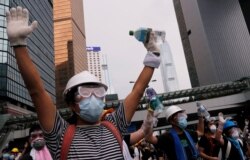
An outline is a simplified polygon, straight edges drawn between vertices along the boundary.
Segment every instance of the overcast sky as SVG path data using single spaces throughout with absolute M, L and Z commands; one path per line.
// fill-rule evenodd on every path
M 84 4 L 84 9 L 85 27 L 87 46 L 100 46 L 102 53 L 107 55 L 109 77 L 112 87 L 117 94 L 118 92 L 119 99 L 124 99 L 127 94 L 131 91 L 133 84 L 129 83 L 129 81 L 135 81 L 137 78 L 143 67 L 143 60 L 146 53 L 146 50 L 143 45 L 137 41 L 134 37 L 129 36 L 129 30 L 134 30 L 140 27 L 149 27 L 158 30 L 162 30 L 166 31 L 166 39 L 168 42 L 173 55 L 173 58 L 177 72 L 178 82 L 180 89 L 190 88 L 190 83 L 182 46 L 177 22 L 172 0 L 83 0 Z M 148 84 L 155 88 L 158 93 L 162 93 L 164 92 L 160 70 L 161 69 L 157 69 L 152 79 L 156 79 L 158 81 Z

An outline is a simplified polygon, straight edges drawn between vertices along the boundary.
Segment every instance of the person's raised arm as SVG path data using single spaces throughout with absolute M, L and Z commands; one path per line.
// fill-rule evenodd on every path
M 202 137 L 200 136 L 204 135 L 204 118 L 200 116 L 198 116 L 198 120 L 197 129 L 196 131 L 198 135 L 198 137 Z
M 55 119 L 56 109 L 53 103 L 52 99 L 46 91 L 43 85 L 43 83 L 37 70 L 30 57 L 29 56 L 28 51 L 26 47 L 27 43 L 26 44 L 26 39 L 31 32 L 37 27 L 37 22 L 35 21 L 30 25 L 28 25 L 29 19 L 29 13 L 27 9 L 23 9 L 23 8 L 19 6 L 16 8 L 12 8 L 6 12 L 7 24 L 7 33 L 10 44 L 13 48 L 15 53 L 16 59 L 18 66 L 20 72 L 31 97 L 37 112 L 38 118 L 42 128 L 46 131 L 50 132 L 53 127 L 54 121 Z
M 144 44 L 148 52 L 145 57 L 144 61 L 144 65 L 145 65 L 143 69 L 135 83 L 131 92 L 124 100 L 125 114 L 127 122 L 130 123 L 131 120 L 136 110 L 143 95 L 146 88 L 147 88 L 148 84 L 150 81 L 154 72 L 154 69 L 159 67 L 160 63 L 160 54 L 159 56 L 160 51 L 156 44 L 156 40 L 157 38 L 154 33 L 155 32 L 151 32 L 149 42 L 146 44 Z
M 148 110 L 147 114 L 140 129 L 132 133 L 131 132 L 130 141 L 130 145 L 136 144 L 137 143 L 144 138 L 148 136 L 152 136 L 151 135 L 153 132 L 153 113 L 155 112 Z
M 220 112 L 218 115 L 218 127 L 216 131 L 215 139 L 223 146 L 224 144 L 224 140 L 222 135 L 223 131 L 223 127 L 225 122 L 225 120 L 223 116 L 223 113 Z

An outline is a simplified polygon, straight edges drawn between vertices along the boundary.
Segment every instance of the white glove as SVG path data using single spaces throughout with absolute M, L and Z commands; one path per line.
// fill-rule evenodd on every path
M 249 127 L 248 126 L 249 124 L 249 120 L 247 119 L 245 119 L 245 126 Z
M 31 25 L 30 26 L 28 25 L 29 19 L 29 13 L 27 9 L 23 9 L 23 8 L 19 6 L 16 8 L 11 8 L 10 11 L 6 11 L 7 25 L 7 33 L 10 44 L 12 46 L 27 45 L 26 40 L 27 36 L 37 27 L 37 21 L 33 21 Z
M 144 120 L 142 125 L 141 128 L 145 136 L 145 137 L 152 134 L 153 130 L 153 113 L 148 113 L 145 119 Z
M 153 127 L 157 127 L 158 122 L 158 118 L 157 117 L 153 117 Z
M 218 130 L 219 128 L 222 132 L 223 130 L 224 124 L 226 120 L 225 121 L 224 116 L 222 112 L 221 112 L 219 113 L 218 114 Z
M 148 43 L 144 43 L 144 45 L 148 52 L 145 57 L 143 63 L 146 67 L 147 66 L 155 68 L 158 68 L 160 64 L 161 61 L 160 56 L 160 50 L 156 43 L 157 43 L 157 38 L 154 32 L 152 32 L 154 31 L 150 32 L 150 36 L 149 41 Z
M 147 50 L 148 51 L 152 52 L 156 52 L 160 53 L 160 50 L 157 44 L 157 37 L 154 31 L 152 31 L 151 30 L 149 39 L 148 43 L 144 43 L 144 45 Z
M 221 111 L 218 115 L 218 118 L 219 122 L 223 123 L 224 124 L 226 120 L 225 121 L 224 116 L 222 112 Z

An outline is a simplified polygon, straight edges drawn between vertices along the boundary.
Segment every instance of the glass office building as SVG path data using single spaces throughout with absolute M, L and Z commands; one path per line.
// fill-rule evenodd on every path
M 55 76 L 54 53 L 54 49 L 53 22 L 53 1 L 51 0 L 10 0 L 0 0 L 0 102 L 1 106 L 7 108 L 3 105 L 7 103 L 16 106 L 30 110 L 33 110 L 33 104 L 24 83 L 22 78 L 19 72 L 14 53 L 8 42 L 7 37 L 6 30 L 5 11 L 12 7 L 20 6 L 24 7 L 28 9 L 30 13 L 30 22 L 34 20 L 38 20 L 38 27 L 29 37 L 27 41 L 29 53 L 40 74 L 43 81 L 45 87 L 48 92 L 52 97 L 55 103 Z
M 249 77 L 250 69 L 249 64 L 250 54 L 250 17 L 249 19 L 250 1 L 244 0 L 228 0 L 224 1 L 206 0 L 196 0 L 192 1 L 180 0 L 173 0 L 175 8 L 185 53 L 187 64 L 192 85 L 192 87 L 202 86 L 230 81 L 235 81 L 245 77 Z

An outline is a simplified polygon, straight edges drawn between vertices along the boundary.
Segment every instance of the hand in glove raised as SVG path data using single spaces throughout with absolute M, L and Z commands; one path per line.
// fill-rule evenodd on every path
M 13 46 L 27 45 L 26 40 L 27 36 L 37 27 L 37 21 L 33 21 L 31 25 L 28 25 L 29 19 L 29 13 L 27 9 L 23 9 L 23 8 L 19 6 L 16 8 L 12 8 L 8 11 L 6 11 L 7 27 L 7 32 L 8 38 L 10 42 L 10 45 Z
M 226 120 L 225 121 L 224 116 L 222 112 L 221 112 L 219 113 L 218 114 L 218 130 L 219 128 L 222 132 L 223 131 L 223 127 Z
M 152 134 L 153 132 L 153 112 L 149 111 L 148 112 L 148 113 L 145 119 L 144 120 L 142 125 L 141 128 L 143 132 L 145 137 L 147 137 L 147 136 Z
M 149 40 L 146 44 L 145 42 L 144 45 L 147 50 L 148 51 L 152 52 L 156 52 L 160 53 L 160 50 L 158 46 L 157 45 L 157 36 L 156 36 L 154 31 L 151 31 L 150 33 Z
M 149 41 L 148 43 L 144 43 L 144 45 L 148 52 L 145 57 L 143 62 L 145 66 L 153 67 L 154 68 L 158 68 L 160 64 L 161 59 L 160 58 L 160 50 L 156 43 L 157 43 L 157 38 L 153 30 L 152 32 L 151 30 L 150 34 Z

